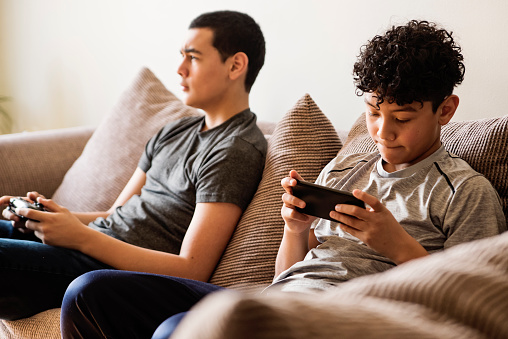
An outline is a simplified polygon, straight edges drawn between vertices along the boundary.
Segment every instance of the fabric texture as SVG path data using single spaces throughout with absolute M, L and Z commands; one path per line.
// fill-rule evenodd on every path
M 501 198 L 504 214 L 508 217 L 508 115 L 500 117 L 465 121 L 453 121 L 442 127 L 441 139 L 446 149 L 466 161 L 472 168 L 481 173 L 491 182 Z M 368 133 L 365 121 L 365 113 L 363 113 L 352 126 L 348 138 L 340 152 L 342 154 L 348 154 L 374 151 L 376 148 Z
M 9 178 L 0 180 L 0 195 L 25 196 L 27 192 L 34 190 L 50 198 L 62 181 L 65 174 L 82 152 L 87 141 L 93 133 L 93 128 L 87 127 L 75 127 L 73 128 L 61 129 L 23 133 L 0 135 L 0 160 L 0 172 L 2 178 Z
M 0 332 L 2 339 L 24 339 L 28 338 L 39 339 L 61 339 L 60 330 L 60 318 L 61 308 L 55 308 L 37 314 L 31 317 L 22 320 L 10 321 L 4 320 L 0 322 Z
M 283 232 L 284 222 L 280 215 L 282 190 L 280 182 L 293 169 L 299 172 L 305 180 L 314 181 L 322 169 L 339 151 L 341 144 L 334 127 L 307 93 L 286 114 L 277 125 L 268 142 L 268 149 L 263 176 L 254 197 L 244 213 L 210 281 L 211 283 L 225 287 L 244 289 L 249 289 L 268 285 L 272 280 L 274 273 L 274 262 Z
M 74 163 L 65 176 L 61 184 L 56 190 L 52 199 L 72 211 L 99 211 L 109 209 L 134 172 L 147 141 L 163 126 L 170 121 L 187 116 L 192 116 L 200 114 L 196 110 L 185 105 L 169 91 L 149 69 L 143 67 L 130 86 L 122 95 L 110 114 L 99 125 L 85 147 L 82 154 Z
M 232 292 L 220 292 L 205 298 L 183 320 L 172 337 L 176 339 L 198 338 L 217 339 L 248 338 L 252 339 L 357 338 L 375 339 L 388 338 L 436 339 L 461 338 L 508 338 L 508 323 L 506 317 L 508 308 L 508 231 L 500 235 L 460 245 L 436 254 L 406 263 L 386 272 L 355 279 L 322 293 L 311 295 L 281 292 L 263 296 Z

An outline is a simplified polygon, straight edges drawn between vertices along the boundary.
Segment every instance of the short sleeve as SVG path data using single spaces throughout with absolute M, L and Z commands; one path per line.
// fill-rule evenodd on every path
M 469 179 L 458 187 L 450 203 L 443 225 L 443 230 L 447 237 L 444 247 L 447 248 L 462 243 L 499 234 L 506 231 L 506 221 L 500 203 L 500 199 L 497 193 L 487 179 L 480 174 Z
M 196 186 L 196 203 L 211 202 L 223 202 L 236 204 L 244 211 L 256 190 L 262 175 L 265 157 L 255 146 L 240 137 L 231 137 L 226 139 L 215 147 L 207 156 L 198 173 L 198 180 Z

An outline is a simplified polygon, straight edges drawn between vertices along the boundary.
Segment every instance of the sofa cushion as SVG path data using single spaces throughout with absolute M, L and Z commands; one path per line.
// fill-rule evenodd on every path
M 497 191 L 501 199 L 504 213 L 508 221 L 508 115 L 500 117 L 481 119 L 477 120 L 450 122 L 442 128 L 441 139 L 446 149 L 466 161 L 474 169 L 486 177 Z M 340 152 L 342 154 L 374 151 L 376 147 L 368 133 L 365 121 L 365 113 L 363 113 L 352 126 L 348 138 Z
M 60 315 L 61 311 L 60 307 L 55 309 L 52 309 L 41 312 L 31 317 L 23 319 L 11 321 L 5 320 L 0 321 L 0 338 L 5 339 L 61 339 L 60 330 Z
M 196 305 L 170 338 L 177 339 L 203 338 L 214 339 L 246 338 L 258 339 L 351 338 L 410 338 L 414 339 L 447 338 L 508 338 L 508 324 L 506 317 L 508 300 L 508 232 L 500 235 L 454 246 L 448 250 L 405 263 L 385 272 L 354 279 L 321 293 L 306 294 L 275 291 L 266 295 L 254 295 L 229 291 L 224 291 L 212 294 Z
M 82 154 L 74 163 L 55 192 L 52 198 L 58 203 L 73 211 L 101 211 L 109 209 L 125 186 L 135 170 L 146 143 L 157 131 L 170 121 L 187 116 L 199 114 L 198 111 L 185 105 L 169 91 L 165 87 L 157 77 L 147 68 L 143 68 L 130 86 L 122 95 L 110 114 L 99 125 L 85 147 Z
M 281 199 L 283 192 L 280 182 L 292 169 L 296 170 L 307 180 L 314 181 L 322 169 L 336 154 L 341 147 L 341 143 L 333 126 L 307 93 L 286 114 L 277 125 L 268 142 L 268 151 L 263 176 L 256 193 L 243 215 L 212 277 L 210 282 L 221 286 L 242 289 L 249 289 L 256 286 L 269 284 L 273 278 L 275 257 L 283 234 L 284 222 L 280 214 L 282 204 Z

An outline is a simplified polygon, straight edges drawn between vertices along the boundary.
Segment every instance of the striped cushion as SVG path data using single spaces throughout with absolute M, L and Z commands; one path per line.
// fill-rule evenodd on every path
M 373 339 L 390 338 L 435 339 L 470 338 L 508 338 L 508 323 L 506 319 L 508 306 L 508 232 L 497 236 L 455 246 L 448 250 L 406 263 L 383 273 L 357 278 L 322 293 L 306 294 L 275 292 L 268 295 L 254 295 L 229 291 L 216 293 L 206 298 L 196 306 L 183 321 L 171 338 L 177 339 L 200 338 L 216 339 L 249 338 L 279 339 L 330 338 L 368 338 Z
M 508 221 L 508 115 L 500 117 L 466 121 L 450 122 L 442 128 L 441 139 L 447 150 L 465 160 L 474 169 L 485 176 L 492 184 L 497 191 L 501 198 L 504 213 Z M 352 126 L 348 138 L 340 152 L 342 154 L 374 151 L 376 148 L 369 136 L 365 122 L 365 114 L 363 113 Z
M 137 165 L 146 143 L 160 128 L 170 121 L 186 116 L 198 114 L 196 110 L 184 105 L 181 101 L 172 94 L 149 69 L 143 67 L 131 85 L 122 95 L 119 101 L 110 113 L 97 128 L 87 144 L 82 154 L 74 163 L 55 192 L 52 198 L 58 203 L 62 204 L 71 210 L 89 211 L 106 210 L 110 208 L 132 175 Z
M 244 213 L 226 250 L 210 282 L 222 286 L 243 289 L 249 289 L 258 285 L 268 285 L 273 278 L 275 257 L 282 237 L 284 223 L 279 211 L 282 205 L 281 198 L 283 191 L 280 182 L 292 169 L 296 170 L 307 180 L 314 181 L 322 169 L 337 153 L 342 145 L 333 126 L 308 94 L 299 100 L 293 108 L 281 119 L 269 140 L 267 157 L 262 179 L 252 201 Z

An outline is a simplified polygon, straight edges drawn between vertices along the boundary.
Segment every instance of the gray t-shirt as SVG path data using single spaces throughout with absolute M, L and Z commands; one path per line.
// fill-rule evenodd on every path
M 146 182 L 140 195 L 135 195 L 106 219 L 100 218 L 93 222 L 89 226 L 113 237 L 138 246 L 178 254 L 184 236 L 192 218 L 197 203 L 222 202 L 236 204 L 244 210 L 253 196 L 262 175 L 267 147 L 266 140 L 256 124 L 256 116 L 249 110 L 245 110 L 217 127 L 201 132 L 204 122 L 204 117 L 195 117 L 185 118 L 167 125 L 156 134 L 147 144 L 138 166 L 146 173 Z
M 435 252 L 462 243 L 498 234 L 506 229 L 506 222 L 497 193 L 486 178 L 472 169 L 465 161 L 449 153 L 442 146 L 438 151 L 422 161 L 406 169 L 390 173 L 383 169 L 381 156 L 377 152 L 342 156 L 340 155 L 329 163 L 322 171 L 316 182 L 323 185 L 349 191 L 360 189 L 378 198 L 410 235 L 416 239 L 429 253 Z M 274 279 L 274 285 L 286 291 L 297 291 L 322 290 L 353 278 L 384 271 L 395 266 L 393 262 L 370 248 L 356 238 L 341 230 L 338 223 L 317 218 L 312 226 L 320 244 L 317 248 L 310 250 L 304 260 L 294 265 Z

